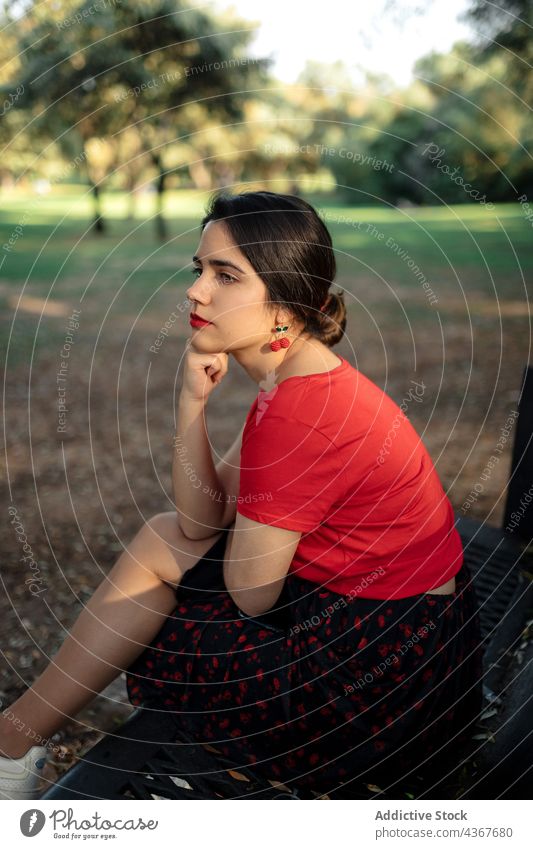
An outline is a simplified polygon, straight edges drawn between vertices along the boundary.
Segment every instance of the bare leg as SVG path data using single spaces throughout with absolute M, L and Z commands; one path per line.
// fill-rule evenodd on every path
M 72 718 L 136 659 L 156 635 L 176 605 L 175 587 L 188 569 L 192 568 L 220 536 L 220 531 L 203 540 L 190 540 L 182 535 L 175 512 L 157 514 L 143 526 L 121 555 L 112 569 L 98 587 L 77 619 L 61 647 L 43 672 L 0 718 L 0 756 L 21 757 L 36 743 L 36 733 L 46 740 L 59 730 L 68 719 Z M 18 727 L 10 714 L 15 714 Z

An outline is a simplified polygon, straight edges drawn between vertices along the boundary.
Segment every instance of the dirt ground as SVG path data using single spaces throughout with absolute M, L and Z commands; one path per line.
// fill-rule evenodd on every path
M 49 328 L 56 341 L 37 353 L 30 368 L 29 360 L 7 367 L 5 386 L 5 469 L 8 491 L 4 511 L 2 578 L 5 596 L 0 636 L 5 657 L 0 680 L 2 707 L 9 706 L 54 655 L 82 607 L 145 519 L 162 510 L 171 510 L 171 456 L 174 433 L 174 406 L 181 379 L 180 358 L 190 331 L 184 320 L 154 354 L 150 349 L 166 316 L 146 318 L 132 329 L 129 315 L 101 327 L 97 304 L 87 304 L 72 348 L 66 386 L 67 408 L 65 433 L 58 433 L 58 374 L 65 316 L 48 317 Z M 399 324 L 397 316 L 378 306 L 369 283 L 361 296 L 378 317 L 379 331 L 355 306 L 350 310 L 348 336 L 334 349 L 381 386 L 400 404 L 414 378 L 426 385 L 423 401 L 406 411 L 422 436 L 457 512 L 481 476 L 515 405 L 529 346 L 523 310 L 503 309 L 502 332 L 489 300 L 468 317 L 463 314 L 461 303 L 448 302 L 440 315 L 442 335 L 436 323 L 413 320 L 410 328 Z M 59 748 L 48 765 L 46 778 L 52 782 L 105 733 L 114 729 L 132 709 L 127 700 L 123 674 L 55 736 Z M 208 427 L 215 453 L 223 453 L 234 439 L 257 392 L 257 387 L 233 360 L 227 377 L 212 394 L 207 413 Z M 513 433 L 506 439 L 498 461 L 467 513 L 493 524 L 501 524 Z M 8 507 L 15 507 L 40 575 L 32 575 L 22 557 L 24 553 L 12 527 Z M 405 292 L 405 299 L 417 313 L 417 295 Z M 38 578 L 39 593 L 30 592 L 28 578 Z

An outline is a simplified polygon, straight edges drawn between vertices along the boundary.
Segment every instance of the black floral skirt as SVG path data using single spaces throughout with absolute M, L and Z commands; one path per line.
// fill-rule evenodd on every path
M 227 531 L 187 574 L 176 591 L 178 604 L 157 635 L 126 672 L 130 703 L 175 712 L 185 732 L 199 742 L 209 743 L 238 765 L 252 766 L 266 778 L 289 782 L 318 794 L 331 792 L 352 780 L 370 781 L 385 790 L 430 764 L 443 767 L 462 753 L 482 706 L 482 647 L 471 576 L 465 564 L 456 576 L 456 591 L 448 595 L 421 594 L 397 600 L 380 600 L 339 595 L 289 573 L 275 608 L 258 618 L 248 617 L 238 608 L 224 587 L 222 567 Z

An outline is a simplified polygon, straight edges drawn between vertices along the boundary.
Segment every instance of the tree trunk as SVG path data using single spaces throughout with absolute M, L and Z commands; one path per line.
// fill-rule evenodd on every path
M 163 207 L 166 177 L 167 176 L 164 170 L 162 160 L 160 154 L 156 154 L 152 156 L 154 164 L 159 171 L 156 182 L 156 205 L 155 226 L 157 238 L 161 241 L 166 241 L 168 237 L 166 222 L 163 216 Z
M 94 223 L 93 225 L 96 233 L 100 234 L 104 233 L 106 229 L 104 221 L 101 214 L 100 195 L 100 189 L 99 185 L 90 180 L 91 189 L 93 197 L 94 213 Z
M 134 163 L 130 163 L 129 167 L 126 171 L 126 188 L 128 195 L 127 204 L 127 220 L 130 221 L 134 219 L 136 211 L 138 194 L 138 189 L 139 169 L 135 167 Z
M 201 191 L 210 190 L 212 189 L 213 185 L 212 177 L 210 172 L 202 161 L 200 160 L 190 163 L 188 167 L 189 173 L 193 181 L 195 188 Z

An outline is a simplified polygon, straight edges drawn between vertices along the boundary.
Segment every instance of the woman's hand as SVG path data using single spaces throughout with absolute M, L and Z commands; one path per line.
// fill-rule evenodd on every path
M 184 373 L 181 394 L 192 400 L 205 402 L 213 389 L 221 382 L 228 370 L 228 355 L 222 352 L 215 354 L 198 352 L 191 347 L 184 357 Z

